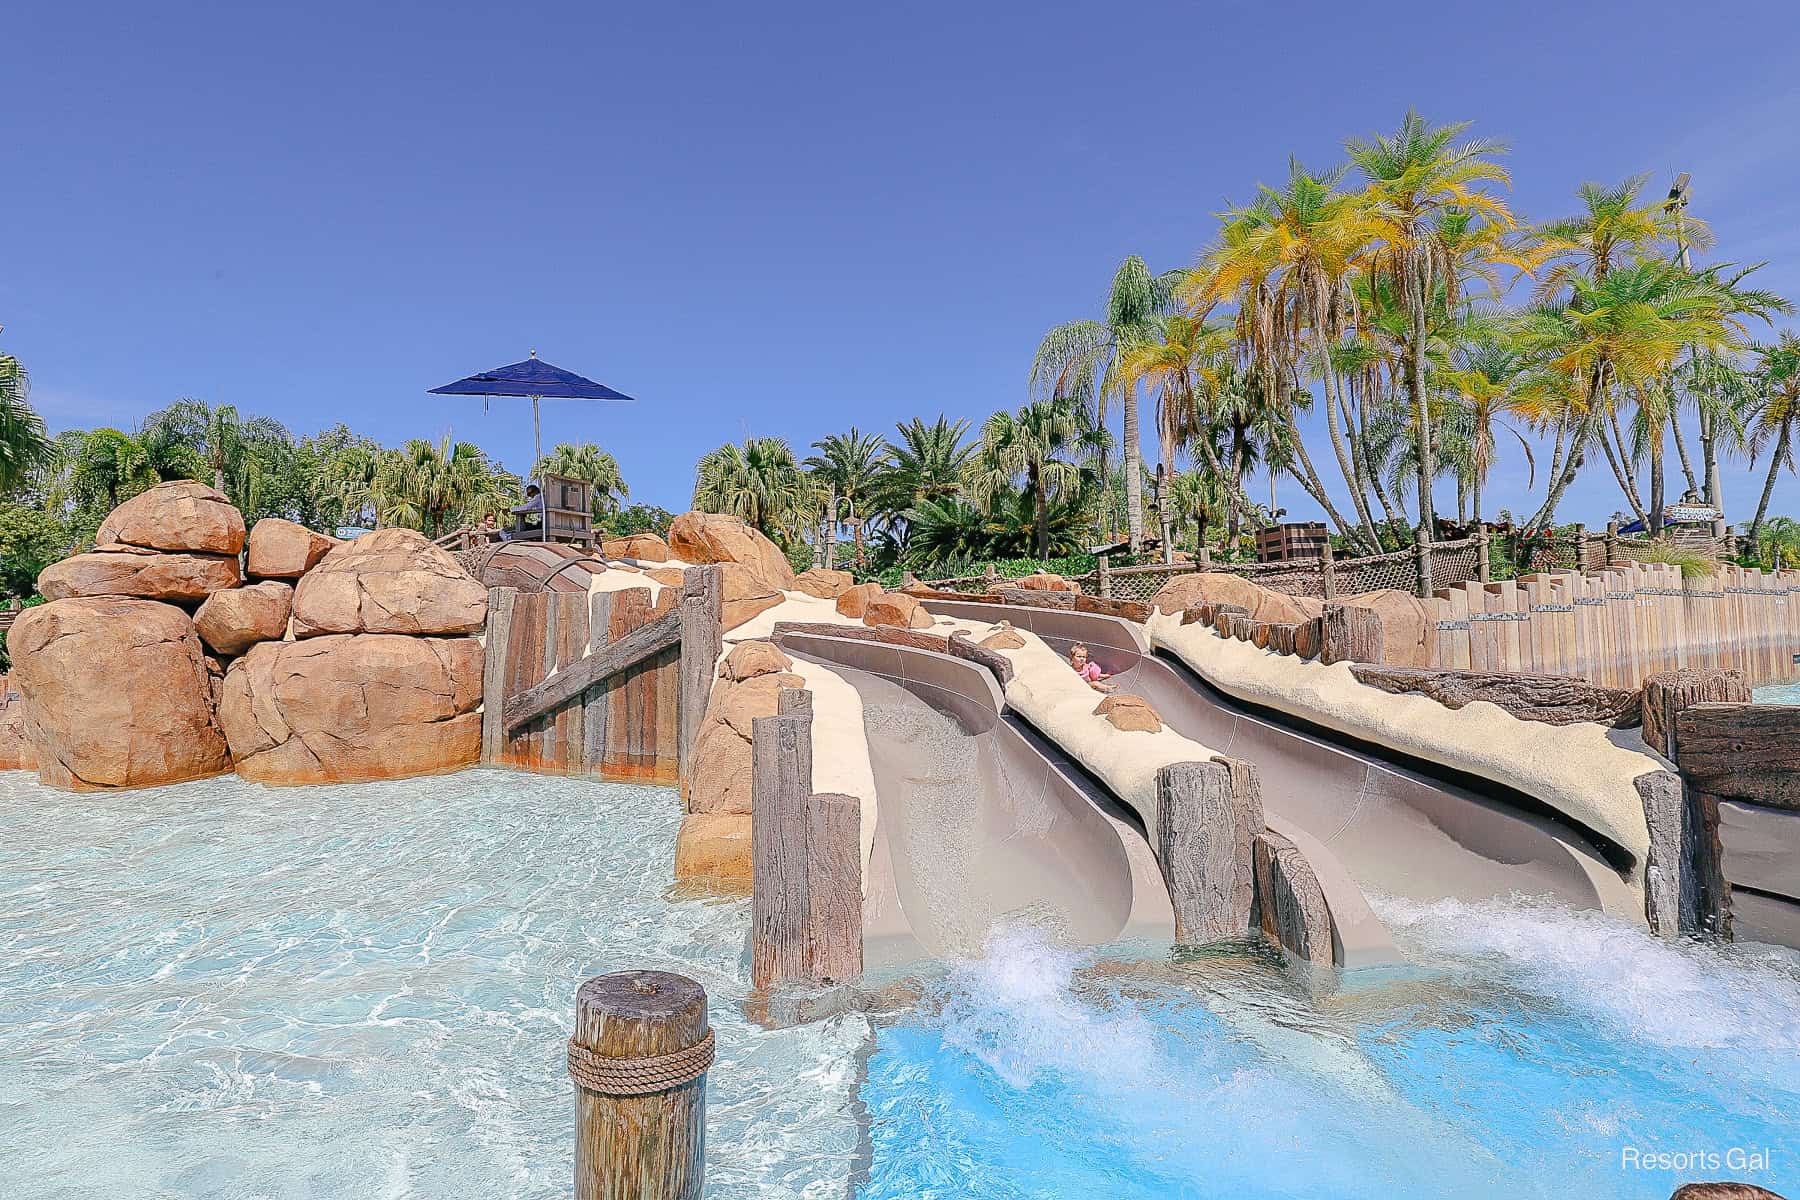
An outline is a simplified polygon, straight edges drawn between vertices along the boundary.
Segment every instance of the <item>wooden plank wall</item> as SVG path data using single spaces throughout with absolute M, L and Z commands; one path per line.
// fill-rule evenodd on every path
M 1685 581 L 1676 565 L 1629 563 L 1587 573 L 1554 572 L 1482 585 L 1473 581 L 1439 591 L 1425 603 L 1435 619 L 1433 665 L 1445 668 L 1575 675 L 1602 686 L 1636 688 L 1648 674 L 1689 666 L 1731 667 L 1741 671 L 1752 687 L 1800 678 L 1793 656 L 1800 652 L 1800 571 L 1771 572 L 1731 566 L 1710 577 Z
M 679 589 L 663 588 L 654 603 L 647 587 L 610 592 L 528 592 L 497 588 L 491 592 L 484 688 L 483 762 L 547 773 L 591 775 L 611 779 L 671 784 L 678 778 L 679 646 L 669 649 L 503 738 L 497 716 L 507 700 L 543 681 L 552 672 L 620 639 L 670 611 L 679 599 Z

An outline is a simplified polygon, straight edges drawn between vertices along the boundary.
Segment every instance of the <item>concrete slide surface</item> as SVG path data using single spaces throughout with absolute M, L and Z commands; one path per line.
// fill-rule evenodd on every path
M 993 926 L 1032 922 L 1068 944 L 1093 945 L 1130 937 L 1173 938 L 1173 914 L 1157 863 L 1132 815 L 1055 748 L 1008 714 L 998 684 L 986 668 L 946 654 L 812 633 L 782 633 L 775 640 L 787 654 L 825 665 L 852 685 L 860 696 L 876 786 L 878 813 L 864 888 L 865 965 L 871 969 L 919 959 L 976 955 Z
M 1425 764 L 1399 764 L 1369 749 L 1256 712 L 1217 691 L 1181 663 L 1153 654 L 1140 628 L 1121 618 L 1048 609 L 932 599 L 924 603 L 934 614 L 992 622 L 1003 619 L 1040 637 L 1061 653 L 1080 640 L 1122 691 L 1143 696 L 1176 731 L 1222 754 L 1254 762 L 1260 772 L 1265 812 L 1311 834 L 1365 892 L 1427 902 L 1449 897 L 1472 900 L 1513 895 L 1549 896 L 1576 908 L 1606 910 L 1642 923 L 1642 904 L 1622 873 L 1621 851 L 1549 811 L 1533 811 L 1531 798 L 1433 771 Z

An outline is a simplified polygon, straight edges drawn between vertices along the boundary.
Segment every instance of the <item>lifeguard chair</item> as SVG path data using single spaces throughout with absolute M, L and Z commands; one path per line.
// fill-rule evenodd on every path
M 541 488 L 541 494 L 535 497 L 528 494 L 525 503 L 514 508 L 510 540 L 528 540 L 571 543 L 590 549 L 594 544 L 591 502 L 591 486 L 587 481 L 552 475 L 544 475 L 534 483 Z

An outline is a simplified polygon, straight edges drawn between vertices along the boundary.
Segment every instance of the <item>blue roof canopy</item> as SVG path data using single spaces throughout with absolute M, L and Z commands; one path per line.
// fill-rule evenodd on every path
M 430 394 L 483 395 L 584 399 L 630 402 L 633 398 L 606 386 L 536 358 L 535 353 L 527 360 L 479 373 L 440 387 L 430 389 Z

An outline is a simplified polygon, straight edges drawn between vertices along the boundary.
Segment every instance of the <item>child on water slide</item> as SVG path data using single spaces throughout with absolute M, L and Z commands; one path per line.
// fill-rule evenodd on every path
M 1116 691 L 1116 685 L 1104 682 L 1111 677 L 1100 668 L 1098 664 L 1090 660 L 1088 647 L 1084 644 L 1077 643 L 1071 648 L 1070 665 L 1083 680 L 1094 690 L 1104 693 L 1110 693 Z

